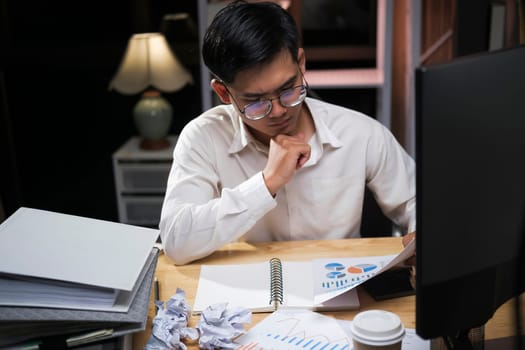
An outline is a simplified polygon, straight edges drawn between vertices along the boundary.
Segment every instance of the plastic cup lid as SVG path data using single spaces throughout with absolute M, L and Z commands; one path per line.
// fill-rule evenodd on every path
M 388 345 L 396 343 L 402 340 L 405 334 L 405 329 L 399 318 L 396 314 L 387 311 L 379 310 L 370 310 L 359 313 L 355 316 L 350 328 L 353 336 L 357 341 L 364 344 L 377 346 Z

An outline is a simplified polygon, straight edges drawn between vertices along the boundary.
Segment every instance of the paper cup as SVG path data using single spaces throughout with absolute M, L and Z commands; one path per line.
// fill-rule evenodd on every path
M 350 330 L 353 338 L 354 350 L 400 350 L 405 331 L 403 324 L 397 315 L 393 313 L 381 310 L 369 310 L 357 314 L 354 318 Z

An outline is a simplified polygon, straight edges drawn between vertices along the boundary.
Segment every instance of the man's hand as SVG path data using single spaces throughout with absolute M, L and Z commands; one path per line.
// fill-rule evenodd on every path
M 301 133 L 295 136 L 278 135 L 270 140 L 268 161 L 263 171 L 263 176 L 267 187 L 272 195 L 276 194 L 278 190 L 291 180 L 296 170 L 300 169 L 310 157 L 311 148 L 304 139 L 304 134 Z
M 402 237 L 402 242 L 404 247 L 408 245 L 412 240 L 416 238 L 416 232 L 411 232 Z M 409 258 L 405 261 L 405 265 L 415 266 L 416 262 L 416 256 L 415 254 Z
M 416 255 L 417 251 L 413 256 L 409 257 L 404 263 L 408 266 L 411 266 L 410 275 L 410 283 L 415 290 L 416 286 Z M 409 244 L 412 240 L 416 239 L 416 232 L 412 232 L 407 234 L 402 238 L 403 247 Z

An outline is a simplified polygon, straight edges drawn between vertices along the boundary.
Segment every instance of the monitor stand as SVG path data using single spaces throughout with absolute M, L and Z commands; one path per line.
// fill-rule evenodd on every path
M 444 336 L 442 339 L 448 350 L 475 350 L 469 337 L 469 331 L 460 331 L 457 335 L 453 336 Z
M 444 349 L 453 350 L 484 350 L 484 326 L 480 326 L 472 329 L 459 331 L 456 335 L 452 336 L 444 336 L 440 338 L 436 338 L 437 343 L 433 345 L 433 349 L 446 350 Z

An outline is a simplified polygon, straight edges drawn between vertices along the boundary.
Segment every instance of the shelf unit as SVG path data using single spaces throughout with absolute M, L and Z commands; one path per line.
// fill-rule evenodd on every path
M 139 147 L 140 139 L 137 135 L 131 138 L 112 155 L 119 220 L 123 223 L 152 227 L 157 227 L 160 219 L 160 214 L 165 193 L 168 176 L 171 167 L 173 150 L 177 140 L 177 136 L 169 136 L 170 147 L 156 151 L 144 150 Z
M 393 11 L 393 0 L 377 0 L 376 56 L 376 66 L 371 68 L 362 68 L 306 70 L 306 78 L 310 86 L 314 89 L 325 89 L 329 88 L 344 89 L 371 88 L 377 90 L 376 109 L 376 119 L 389 128 L 391 127 L 391 78 Z M 205 31 L 217 11 L 229 1 L 211 2 L 204 0 L 199 0 L 198 6 L 199 16 L 199 40 L 201 47 Z M 213 104 L 212 93 L 209 87 L 211 76 L 201 57 L 201 91 L 204 111 L 211 108 Z M 300 4 L 300 0 L 292 0 L 292 6 L 295 10 Z

